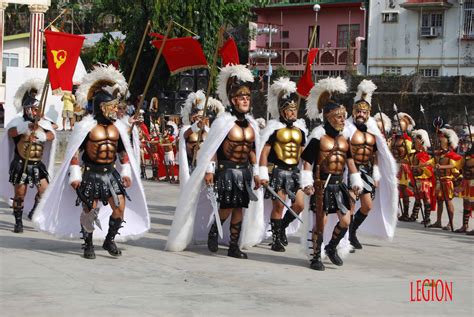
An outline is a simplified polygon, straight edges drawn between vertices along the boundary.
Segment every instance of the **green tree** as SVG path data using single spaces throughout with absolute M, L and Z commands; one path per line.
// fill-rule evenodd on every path
M 264 5 L 270 2 L 266 0 L 193 0 L 184 1 L 168 0 L 162 0 L 158 1 L 148 0 L 131 1 L 127 0 L 94 0 L 95 9 L 99 14 L 103 13 L 112 14 L 118 18 L 117 28 L 123 32 L 126 36 L 124 52 L 120 61 L 121 68 L 127 78 L 129 77 L 133 64 L 147 21 L 151 20 L 153 24 L 152 31 L 164 34 L 167 23 L 171 18 L 178 23 L 198 34 L 204 51 L 209 63 L 211 63 L 217 40 L 216 36 L 221 25 L 226 24 L 228 33 L 233 36 L 240 35 L 239 30 L 246 30 L 248 22 L 252 16 L 251 7 Z M 156 55 L 156 49 L 147 43 L 142 52 L 130 90 L 135 95 L 141 93 Z M 161 60 L 152 81 L 151 94 L 155 94 L 158 89 L 173 89 L 165 62 Z M 237 41 L 238 46 L 241 57 L 241 62 L 246 62 L 246 39 L 242 41 Z M 175 26 L 171 35 L 172 37 L 191 36 L 185 29 Z

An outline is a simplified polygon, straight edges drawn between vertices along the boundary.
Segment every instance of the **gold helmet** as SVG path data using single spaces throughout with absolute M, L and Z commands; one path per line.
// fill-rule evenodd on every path
M 363 79 L 358 86 L 358 90 L 354 99 L 352 115 L 354 118 L 358 110 L 363 110 L 368 111 L 370 117 L 371 105 L 371 100 L 373 92 L 377 89 L 376 85 L 370 80 Z
M 253 84 L 254 78 L 250 70 L 243 65 L 228 65 L 230 66 L 223 67 L 220 72 L 218 78 L 217 93 L 222 103 L 225 107 L 231 107 L 235 106 L 231 102 L 232 98 L 239 96 L 246 95 L 250 96 L 251 93 L 250 86 L 252 82 Z
M 335 121 L 335 118 L 341 115 L 347 116 L 347 112 L 346 109 L 342 103 L 338 101 L 338 95 L 347 92 L 347 84 L 341 77 L 333 78 L 329 77 L 329 78 L 322 79 L 317 82 L 310 91 L 308 98 L 307 97 L 306 111 L 308 118 L 313 119 L 321 118 L 321 114 L 325 122 L 329 122 L 333 127 L 339 131 L 343 130 L 345 124 L 340 124 Z
M 267 98 L 268 110 L 273 118 L 277 118 L 282 115 L 283 111 L 289 108 L 293 108 L 298 110 L 298 105 L 296 101 L 297 96 L 296 93 L 296 83 L 285 77 L 281 77 L 273 83 L 270 87 Z

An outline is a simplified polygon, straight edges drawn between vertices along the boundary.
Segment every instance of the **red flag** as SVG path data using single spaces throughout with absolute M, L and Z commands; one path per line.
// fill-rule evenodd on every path
M 85 37 L 71 34 L 46 30 L 45 32 L 46 46 L 46 50 L 51 87 L 53 91 L 58 89 L 68 91 L 72 91 L 73 77 L 77 63 Z
M 173 38 L 167 39 L 162 53 L 170 70 L 171 74 L 175 74 L 182 71 L 190 69 L 207 67 L 208 64 L 200 43 L 192 37 L 184 37 L 182 38 Z M 158 50 L 161 46 L 163 36 L 159 34 L 153 33 L 151 35 L 161 39 L 152 41 L 152 43 Z
M 232 64 L 237 65 L 240 63 L 239 58 L 237 47 L 235 42 L 233 38 L 229 38 L 223 45 L 219 50 L 219 55 L 221 56 L 222 60 L 222 64 L 223 66 L 227 66 L 228 64 Z
M 307 60 L 304 74 L 302 76 L 299 80 L 297 84 L 297 92 L 300 96 L 304 97 L 308 97 L 309 93 L 311 89 L 314 85 L 311 72 L 312 72 L 311 68 L 311 64 L 312 64 L 317 54 L 318 50 L 317 48 L 312 48 L 309 52 L 307 56 Z

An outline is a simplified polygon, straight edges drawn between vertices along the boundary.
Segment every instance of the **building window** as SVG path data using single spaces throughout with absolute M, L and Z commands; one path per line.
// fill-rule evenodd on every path
M 384 68 L 384 74 L 395 75 L 401 75 L 401 67 L 393 66 L 387 66 L 385 67 Z
M 10 66 L 13 67 L 18 67 L 19 65 L 19 54 L 15 53 L 5 53 L 4 51 L 3 56 L 2 72 L 5 71 L 6 71 L 6 67 Z
M 439 69 L 437 68 L 423 68 L 419 69 L 419 74 L 424 77 L 438 77 L 439 75 Z
M 337 39 L 338 47 L 347 47 L 349 40 L 349 25 L 338 25 L 337 28 Z M 351 35 L 350 42 L 351 46 L 355 46 L 355 40 L 360 34 L 360 25 L 358 24 L 351 24 L 350 27 L 350 31 Z
M 281 37 L 286 39 L 289 38 L 289 31 L 282 31 L 281 35 L 282 33 L 282 36 Z
M 474 39 L 474 0 L 465 0 L 464 5 L 464 17 L 463 22 L 464 20 L 463 33 L 463 38 L 468 39 Z
M 383 12 L 382 15 L 382 23 L 398 23 L 398 12 Z
M 443 13 L 436 12 L 432 13 L 423 13 L 422 15 L 421 24 L 421 28 L 420 33 L 422 37 L 437 37 L 442 36 L 443 32 Z

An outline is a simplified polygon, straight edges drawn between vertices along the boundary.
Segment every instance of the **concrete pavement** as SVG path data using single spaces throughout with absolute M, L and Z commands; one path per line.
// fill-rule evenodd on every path
M 96 246 L 97 260 L 82 259 L 81 241 L 59 240 L 34 230 L 31 223 L 25 218 L 26 229 L 23 234 L 13 234 L 13 216 L 5 203 L 0 203 L 0 307 L 2 316 L 289 316 L 366 316 L 435 315 L 474 316 L 473 276 L 474 268 L 474 237 L 433 229 L 425 229 L 418 223 L 399 223 L 394 241 L 390 242 L 368 237 L 361 237 L 364 249 L 348 256 L 343 267 L 336 267 L 326 261 L 326 272 L 317 272 L 309 269 L 309 262 L 300 254 L 297 240 L 292 237 L 285 253 L 272 252 L 266 242 L 248 251 L 249 260 L 239 260 L 227 257 L 223 247 L 216 255 L 210 253 L 205 246 L 193 246 L 187 252 L 174 253 L 163 251 L 177 199 L 178 185 L 145 182 L 152 223 L 151 231 L 139 240 L 119 244 L 123 251 L 123 257 L 112 258 L 100 245 Z M 425 278 L 452 282 L 453 288 L 452 301 L 440 302 L 411 302 L 410 298 L 416 295 L 416 289 L 412 293 L 410 283 Z M 461 219 L 461 202 L 456 200 L 455 228 L 459 226 Z

